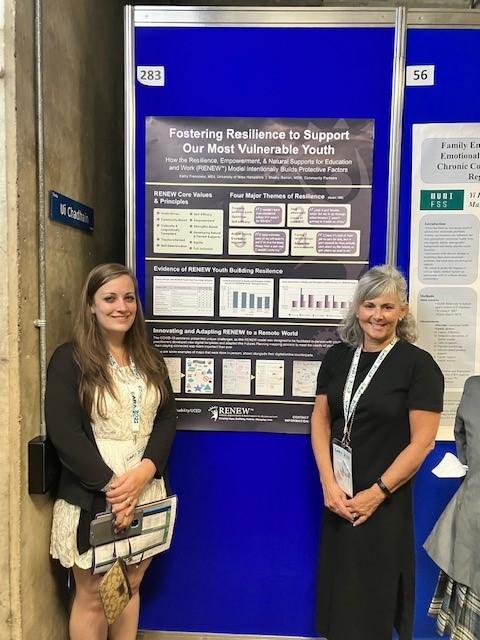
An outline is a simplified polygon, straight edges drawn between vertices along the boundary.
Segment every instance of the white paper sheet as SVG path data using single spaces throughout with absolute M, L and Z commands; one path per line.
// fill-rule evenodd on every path
M 432 471 L 433 474 L 440 478 L 459 478 L 465 476 L 468 469 L 468 466 L 462 464 L 458 458 L 454 454 L 447 452 L 441 461 Z

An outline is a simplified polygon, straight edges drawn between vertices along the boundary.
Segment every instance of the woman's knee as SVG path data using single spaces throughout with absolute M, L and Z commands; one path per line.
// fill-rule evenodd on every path
M 83 570 L 76 568 L 74 569 L 75 585 L 75 598 L 81 602 L 83 606 L 87 606 L 91 610 L 103 611 L 103 605 L 99 593 L 99 586 L 102 576 L 97 575 L 93 575 L 87 570 Z

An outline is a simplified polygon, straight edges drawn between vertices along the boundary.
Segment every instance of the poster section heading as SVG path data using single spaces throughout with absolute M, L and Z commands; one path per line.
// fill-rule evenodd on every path
M 479 265 L 480 209 L 480 123 L 414 125 L 413 135 L 412 224 L 411 241 L 410 294 L 412 307 L 417 317 L 419 332 L 419 344 L 433 354 L 444 374 L 446 383 L 445 410 L 442 416 L 439 434 L 440 439 L 453 439 L 453 426 L 465 379 L 479 370 L 480 363 L 478 302 L 480 290 Z
M 152 116 L 146 118 L 146 160 L 147 182 L 174 183 L 190 182 L 199 183 L 247 183 L 256 184 L 289 183 L 316 184 L 320 181 L 325 184 L 371 185 L 373 120 L 298 119 L 168 118 Z
M 355 283 L 368 265 L 370 225 L 373 125 L 372 121 L 175 118 L 150 117 L 146 123 L 146 316 L 153 343 L 164 353 L 180 408 L 179 428 L 308 432 L 317 375 L 325 350 L 338 340 L 336 328 L 350 306 Z M 319 151 L 316 155 L 301 146 L 306 141 Z M 337 166 L 343 169 L 334 173 L 326 168 Z M 194 151 L 193 140 L 202 141 Z
M 317 376 L 325 351 L 337 341 L 336 327 L 290 326 L 270 324 L 266 326 L 251 324 L 216 323 L 207 325 L 174 321 L 160 324 L 147 323 L 152 342 L 164 355 L 177 402 L 179 415 L 179 428 L 223 430 L 254 430 L 305 433 L 309 431 L 312 398 L 315 394 Z

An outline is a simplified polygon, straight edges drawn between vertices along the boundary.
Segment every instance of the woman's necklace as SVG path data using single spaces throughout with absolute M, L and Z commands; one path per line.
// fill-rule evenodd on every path
M 127 352 L 123 349 L 110 349 L 108 353 L 114 359 L 116 364 L 120 367 L 126 366 L 130 364 L 130 358 L 127 357 Z

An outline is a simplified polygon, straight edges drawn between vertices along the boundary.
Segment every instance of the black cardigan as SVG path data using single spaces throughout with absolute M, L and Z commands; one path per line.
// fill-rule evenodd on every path
M 80 404 L 79 395 L 80 370 L 74 360 L 72 343 L 66 343 L 56 349 L 48 365 L 45 405 L 47 432 L 58 453 L 62 466 L 57 493 L 57 497 L 81 508 L 80 522 L 77 534 L 78 553 L 84 553 L 89 547 L 89 529 L 90 523 L 97 513 L 105 510 L 106 504 L 105 495 L 101 490 L 108 484 L 114 472 L 103 460 L 97 447 L 89 417 Z M 152 460 L 156 468 L 155 478 L 160 478 L 164 475 L 176 428 L 176 407 L 170 383 L 167 378 L 169 397 L 165 404 L 157 410 L 150 436 L 143 457 Z

